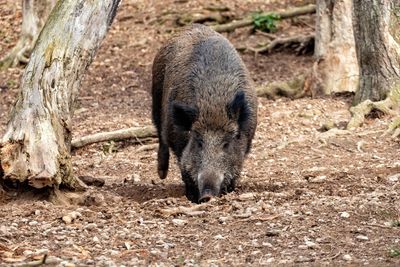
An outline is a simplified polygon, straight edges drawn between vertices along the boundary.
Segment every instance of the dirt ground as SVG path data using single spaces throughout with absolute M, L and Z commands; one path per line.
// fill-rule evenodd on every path
M 102 187 L 90 187 L 84 203 L 69 206 L 55 205 L 31 192 L 22 194 L 17 191 L 0 192 L 0 266 L 33 266 L 47 254 L 46 262 L 51 266 L 142 266 L 146 265 L 161 266 L 303 265 L 396 266 L 400 265 L 400 175 L 399 142 L 383 135 L 391 117 L 369 118 L 361 129 L 334 135 L 319 130 L 324 123 L 345 124 L 349 119 L 350 96 L 314 99 L 306 98 L 293 101 L 285 98 L 276 100 L 259 99 L 259 123 L 252 151 L 245 163 L 239 187 L 235 192 L 201 205 L 191 204 L 184 195 L 184 190 L 176 164 L 172 161 L 168 178 L 164 181 L 159 181 L 156 170 L 156 150 L 143 150 L 143 145 L 154 143 L 155 139 L 142 143 L 135 140 L 94 144 L 72 152 L 75 175 L 105 178 L 106 184 Z M 121 5 L 117 16 L 82 84 L 74 119 L 73 136 L 78 137 L 98 132 L 151 124 L 150 115 L 151 98 L 149 94 L 152 58 L 163 42 L 179 29 L 175 24 L 176 17 L 183 14 L 202 13 L 212 3 L 229 7 L 229 14 L 240 17 L 256 10 L 276 10 L 305 3 L 305 1 L 226 0 L 185 1 L 125 0 Z M 312 55 L 297 55 L 290 51 L 281 51 L 266 55 L 255 55 L 247 51 L 241 54 L 256 84 L 289 79 L 308 70 L 313 62 Z M 18 37 L 21 20 L 20 1 L 0 0 L 0 58 L 14 45 Z M 9 109 L 18 94 L 21 67 L 0 73 L 0 134 L 4 134 Z M 276 36 L 313 32 L 313 16 L 281 22 Z M 251 33 L 248 28 L 225 34 L 236 47 L 253 47 L 268 40 L 266 36 Z M 70 224 L 62 220 L 62 216 L 77 217 Z

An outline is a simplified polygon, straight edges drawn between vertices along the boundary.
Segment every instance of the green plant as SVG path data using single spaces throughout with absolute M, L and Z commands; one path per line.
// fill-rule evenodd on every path
M 392 222 L 392 226 L 395 227 L 400 227 L 400 220 L 396 220 Z
M 272 13 L 264 14 L 266 13 L 257 13 L 252 15 L 254 29 L 258 29 L 265 32 L 275 32 L 277 29 L 277 21 L 281 20 L 280 19 L 280 16 L 276 14 Z
M 400 249 L 391 249 L 389 253 L 389 256 L 392 257 L 399 257 L 400 255 Z

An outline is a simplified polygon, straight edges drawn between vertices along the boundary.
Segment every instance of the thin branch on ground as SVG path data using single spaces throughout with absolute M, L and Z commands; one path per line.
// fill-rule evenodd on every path
M 138 140 L 151 137 L 156 137 L 156 132 L 153 126 L 145 126 L 143 127 L 136 127 L 124 129 L 108 132 L 103 132 L 78 138 L 72 141 L 71 146 L 74 149 L 80 148 L 87 145 L 100 142 L 115 140 L 121 140 L 132 139 L 134 138 Z

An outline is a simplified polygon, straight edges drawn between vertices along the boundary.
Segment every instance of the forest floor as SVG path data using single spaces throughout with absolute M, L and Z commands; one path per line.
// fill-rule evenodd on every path
M 0 266 L 24 266 L 37 264 L 47 255 L 46 261 L 49 265 L 72 266 L 107 266 L 166 265 L 170 266 L 277 265 L 347 265 L 398 266 L 400 262 L 400 175 L 399 142 L 383 135 L 391 117 L 368 118 L 362 128 L 336 135 L 321 131 L 321 126 L 329 122 L 344 126 L 350 117 L 351 95 L 328 98 L 290 100 L 285 98 L 274 100 L 259 98 L 259 123 L 252 150 L 246 161 L 237 191 L 200 205 L 192 204 L 186 198 L 176 163 L 171 162 L 169 175 L 165 181 L 159 181 L 156 170 L 156 149 L 142 150 L 143 145 L 156 142 L 152 140 L 142 143 L 135 140 L 95 144 L 73 151 L 73 162 L 75 175 L 105 178 L 106 184 L 102 187 L 91 187 L 83 203 L 67 206 L 53 204 L 33 193 L 0 192 Z M 175 18 L 183 14 L 202 13 L 214 1 L 165 1 L 125 0 L 120 7 L 118 15 L 87 74 L 82 85 L 74 118 L 73 133 L 74 137 L 105 131 L 151 124 L 150 114 L 151 98 L 149 93 L 152 60 L 158 48 L 178 29 Z M 256 56 L 249 51 L 241 54 L 256 84 L 287 80 L 310 69 L 313 62 L 312 55 L 297 55 L 291 50 Z M 0 0 L 0 58 L 10 49 L 18 38 L 21 19 L 21 1 Z M 4 134 L 9 110 L 18 93 L 22 68 L 14 68 L 0 73 L 0 134 Z M 222 0 L 215 3 L 231 8 L 229 14 L 240 17 L 257 10 L 277 10 L 300 4 L 305 1 Z M 282 36 L 313 31 L 314 16 L 307 16 L 281 22 L 275 35 Z M 267 37 L 244 28 L 225 35 L 237 47 L 254 47 L 259 43 L 268 41 Z M 70 224 L 60 218 L 67 216 L 77 216 Z

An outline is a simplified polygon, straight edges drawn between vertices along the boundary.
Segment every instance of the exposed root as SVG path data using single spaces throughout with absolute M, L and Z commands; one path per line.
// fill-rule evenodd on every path
M 315 13 L 316 9 L 316 6 L 312 4 L 301 7 L 298 7 L 291 9 L 283 11 L 275 12 L 266 12 L 265 15 L 275 14 L 276 15 L 281 19 L 285 19 L 292 18 L 298 16 L 310 14 Z M 253 20 L 251 16 L 240 20 L 234 21 L 226 24 L 216 25 L 212 27 L 215 31 L 220 32 L 229 32 L 234 30 L 238 28 L 245 27 L 253 25 Z
M 27 64 L 29 60 L 29 56 L 32 48 L 32 44 L 28 37 L 27 38 L 21 37 L 21 38 L 10 52 L 6 55 L 0 60 L 0 70 L 3 70 L 23 64 L 23 65 Z
M 391 122 L 387 130 L 384 134 L 384 136 L 391 134 L 392 134 L 392 138 L 396 138 L 400 137 L 400 116 L 398 116 L 398 117 L 394 119 L 392 123 Z
M 88 190 L 84 192 L 76 192 L 66 191 L 58 189 L 51 189 L 49 196 L 49 201 L 56 205 L 61 205 L 66 206 L 70 205 L 77 206 L 75 205 L 94 206 L 99 206 L 104 204 L 104 196 L 100 193 L 93 190 Z
M 271 99 L 275 99 L 279 97 L 287 97 L 293 99 L 301 98 L 309 94 L 304 90 L 305 80 L 305 75 L 301 75 L 290 81 L 282 82 L 273 82 L 269 84 L 260 86 L 256 88 L 257 95 L 260 97 L 267 97 Z
M 304 54 L 313 51 L 314 47 L 315 34 L 311 34 L 309 35 L 299 35 L 290 37 L 282 38 L 277 38 L 275 39 L 267 45 L 258 48 L 250 49 L 251 50 L 257 53 L 271 53 L 272 50 L 280 48 L 286 48 L 290 47 L 295 49 L 294 50 L 298 53 L 296 54 Z
M 352 115 L 352 117 L 347 126 L 347 129 L 353 129 L 361 126 L 364 122 L 365 118 L 371 111 L 376 110 L 380 111 L 386 114 L 394 116 L 398 114 L 394 111 L 394 109 L 397 105 L 396 101 L 391 101 L 393 100 L 389 97 L 384 100 L 375 102 L 374 102 L 370 100 L 366 100 L 355 106 L 350 108 L 350 111 Z
M 156 132 L 153 126 L 145 126 L 143 127 L 136 127 L 118 130 L 110 132 L 104 132 L 91 135 L 79 138 L 72 141 L 71 145 L 73 149 L 79 148 L 90 144 L 107 141 L 114 140 L 123 140 L 135 138 L 140 139 L 151 137 L 156 137 Z

